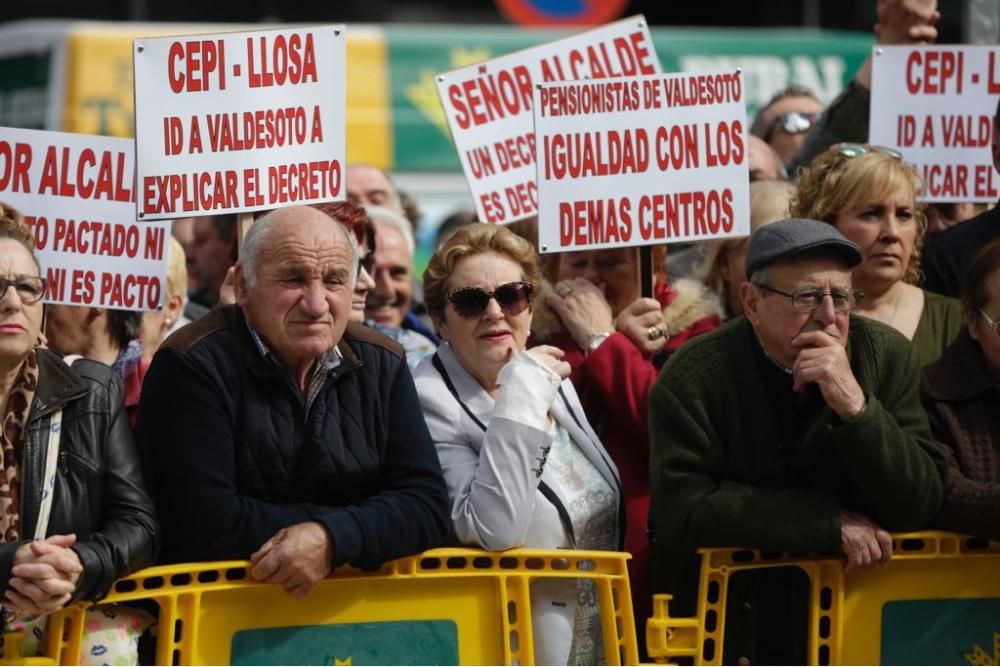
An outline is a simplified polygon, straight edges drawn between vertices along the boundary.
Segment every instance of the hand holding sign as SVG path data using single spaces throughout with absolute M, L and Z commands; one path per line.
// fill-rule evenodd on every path
M 942 16 L 937 9 L 937 0 L 877 0 L 877 10 L 878 21 L 874 27 L 874 33 L 878 44 L 896 44 L 933 43 L 937 37 L 936 25 Z

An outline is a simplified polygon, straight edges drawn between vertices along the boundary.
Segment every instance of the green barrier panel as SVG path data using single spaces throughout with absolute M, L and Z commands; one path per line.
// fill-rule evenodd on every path
M 746 81 L 749 119 L 775 92 L 792 83 L 807 86 L 828 102 L 841 90 L 871 50 L 872 36 L 862 33 L 800 30 L 654 29 L 650 30 L 664 71 L 742 68 Z M 434 81 L 435 74 L 538 45 L 573 33 L 565 31 L 545 30 L 521 31 L 509 28 L 455 27 L 385 28 L 388 43 L 394 137 L 394 170 L 460 171 Z

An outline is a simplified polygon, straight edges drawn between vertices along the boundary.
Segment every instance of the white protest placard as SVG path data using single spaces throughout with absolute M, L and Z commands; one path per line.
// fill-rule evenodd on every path
M 537 192 L 535 180 L 535 151 L 531 104 L 534 83 L 565 80 L 613 78 L 660 73 L 660 64 L 644 17 L 635 16 L 574 36 L 436 76 L 438 90 L 454 143 L 475 203 L 479 221 L 507 224 L 534 215 L 537 209 Z
M 635 246 L 748 235 L 749 231 L 749 184 L 744 86 L 741 72 L 679 74 L 606 80 L 540 84 L 535 90 L 534 107 L 538 159 L 539 249 L 542 253 Z
M 43 276 L 47 279 L 46 303 L 142 311 L 159 309 L 165 297 L 170 222 L 136 222 L 134 196 L 134 143 L 127 139 L 0 127 L 0 200 L 20 210 L 35 233 L 37 253 Z
M 135 40 L 133 47 L 135 82 L 135 107 L 138 218 L 151 219 L 243 212 L 343 199 L 346 117 L 346 40 L 343 26 L 317 27 Z
M 990 147 L 993 140 L 994 117 L 1000 92 L 1000 47 L 992 46 L 881 46 L 874 49 L 869 138 L 870 143 L 895 148 L 901 152 L 905 160 L 915 165 L 924 181 L 924 190 L 919 199 L 930 202 L 995 202 L 999 196 L 1000 179 L 994 170 Z

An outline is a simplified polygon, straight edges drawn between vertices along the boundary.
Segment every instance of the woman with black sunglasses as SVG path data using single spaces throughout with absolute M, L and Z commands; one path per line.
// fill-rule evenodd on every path
M 864 250 L 864 261 L 852 270 L 853 287 L 863 293 L 854 314 L 871 318 L 893 327 L 913 343 L 922 366 L 937 360 L 964 327 L 964 317 L 958 301 L 920 289 L 920 259 L 928 220 L 922 207 L 916 200 L 921 181 L 915 169 L 901 159 L 901 155 L 893 149 L 863 144 L 842 143 L 831 147 L 816 158 L 800 176 L 790 210 L 792 217 L 820 220 L 829 223 Z
M 569 377 L 570 369 L 559 349 L 546 345 L 525 351 L 540 274 L 532 245 L 500 225 L 474 224 L 460 229 L 437 249 L 424 275 L 424 300 L 444 344 L 415 370 L 414 378 L 448 486 L 454 534 L 460 543 L 497 551 L 517 547 L 621 550 L 623 534 L 622 494 L 617 471 L 587 420 Z M 542 579 L 533 584 L 534 657 L 537 664 L 603 664 L 603 646 L 596 591 L 588 581 Z
M 940 529 L 1000 540 L 1000 416 L 996 408 L 1000 403 L 1000 239 L 987 245 L 975 258 L 967 273 L 961 301 L 965 316 L 965 329 L 937 362 L 924 369 L 921 384 L 921 398 L 927 413 L 935 440 L 949 460 L 949 480 L 944 503 L 937 524 Z

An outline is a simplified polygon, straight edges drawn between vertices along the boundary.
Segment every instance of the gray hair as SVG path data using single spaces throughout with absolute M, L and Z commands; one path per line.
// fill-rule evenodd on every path
M 764 266 L 757 269 L 748 277 L 748 281 L 756 286 L 763 285 L 769 286 L 771 278 L 770 267 L 768 266 Z
M 274 223 L 280 219 L 277 214 L 284 209 L 275 209 L 262 216 L 251 225 L 244 239 L 239 251 L 239 260 L 246 278 L 248 286 L 253 286 L 256 281 L 260 250 L 269 236 Z M 305 207 L 300 207 L 326 216 L 340 231 L 347 242 L 351 255 L 351 270 L 349 274 L 350 287 L 352 291 L 357 276 L 360 259 L 360 249 L 354 236 L 343 223 L 318 210 Z
M 387 208 L 378 206 L 365 206 L 364 209 L 372 223 L 381 223 L 390 226 L 401 234 L 404 240 L 404 243 L 412 260 L 415 254 L 415 240 L 411 223 L 403 216 Z

